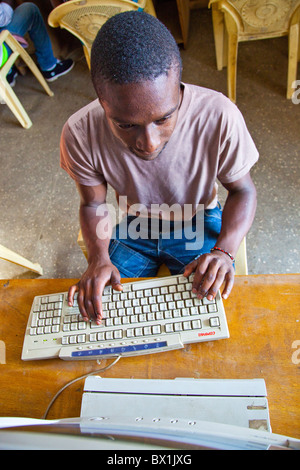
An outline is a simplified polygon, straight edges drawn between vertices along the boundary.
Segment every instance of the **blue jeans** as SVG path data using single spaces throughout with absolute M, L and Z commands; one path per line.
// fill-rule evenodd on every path
M 219 205 L 213 209 L 206 210 L 198 217 L 194 216 L 189 227 L 183 229 L 184 223 L 181 228 L 176 227 L 176 223 L 170 222 L 170 230 L 164 231 L 162 221 L 156 221 L 156 230 L 151 227 L 151 221 L 154 219 L 143 219 L 148 221 L 138 227 L 140 232 L 140 237 L 136 238 L 137 230 L 131 231 L 132 224 L 135 228 L 138 221 L 138 217 L 127 216 L 115 229 L 110 242 L 109 251 L 111 261 L 118 269 L 122 278 L 131 277 L 151 277 L 156 275 L 160 265 L 165 264 L 169 269 L 172 275 L 182 273 L 186 265 L 199 255 L 208 252 L 215 244 L 221 229 L 222 217 L 222 212 Z M 131 236 L 133 231 L 135 237 Z M 199 228 L 202 233 L 199 235 Z M 194 240 L 191 238 L 194 233 Z
M 42 71 L 50 70 L 56 65 L 57 61 L 53 54 L 52 45 L 42 16 L 39 9 L 35 4 L 29 2 L 22 4 L 15 9 L 11 22 L 7 26 L 0 28 L 0 32 L 5 29 L 9 30 L 13 34 L 23 36 L 28 32 L 29 35 L 34 45 L 37 61 Z

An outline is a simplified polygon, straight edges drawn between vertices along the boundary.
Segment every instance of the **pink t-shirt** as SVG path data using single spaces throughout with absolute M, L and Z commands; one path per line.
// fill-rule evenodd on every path
M 222 183 L 229 183 L 239 179 L 247 174 L 258 158 L 258 152 L 248 131 L 240 111 L 229 99 L 217 92 L 204 88 L 183 83 L 184 90 L 183 99 L 179 110 L 177 123 L 169 141 L 159 156 L 154 161 L 144 161 L 133 154 L 111 133 L 104 112 L 98 100 L 93 101 L 70 117 L 63 129 L 61 141 L 61 165 L 76 182 L 88 186 L 93 186 L 107 182 L 119 196 L 126 196 L 128 204 L 142 204 L 150 209 L 151 205 L 167 204 L 168 206 L 190 204 L 195 212 L 199 204 L 203 204 L 205 208 L 214 208 L 217 203 L 217 179 Z

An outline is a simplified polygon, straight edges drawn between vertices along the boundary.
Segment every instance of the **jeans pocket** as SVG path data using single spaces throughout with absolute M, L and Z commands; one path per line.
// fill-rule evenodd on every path
M 127 246 L 118 240 L 111 240 L 109 248 L 109 253 L 111 261 L 118 269 L 120 273 L 121 277 L 128 277 L 133 278 L 144 277 L 143 274 L 147 269 L 152 262 L 144 256 Z

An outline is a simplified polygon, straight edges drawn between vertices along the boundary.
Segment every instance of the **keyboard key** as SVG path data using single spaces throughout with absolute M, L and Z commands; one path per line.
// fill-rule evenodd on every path
M 161 332 L 161 326 L 159 325 L 156 325 L 152 326 L 152 333 L 155 334 L 160 334 Z
M 115 330 L 114 333 L 114 339 L 121 339 L 123 337 L 123 333 L 122 330 Z
M 190 330 L 192 329 L 191 322 L 189 321 L 184 321 L 182 325 L 183 325 L 183 330 Z
M 207 306 L 209 314 L 210 313 L 212 313 L 217 311 L 217 307 L 216 304 L 211 304 Z
M 199 320 L 192 320 L 192 328 L 195 329 L 200 329 L 202 328 L 201 321 Z
M 97 340 L 97 333 L 91 333 L 89 336 L 89 341 L 92 342 L 96 342 Z
M 143 329 L 143 334 L 147 336 L 147 335 L 151 335 L 152 333 L 151 327 L 149 326 L 145 327 Z
M 211 317 L 209 320 L 210 326 L 213 327 L 218 327 L 220 326 L 220 322 L 219 317 Z
M 132 328 L 128 328 L 126 331 L 126 335 L 129 339 L 130 338 L 134 337 L 134 329 Z
M 173 324 L 174 323 L 170 323 L 165 325 L 165 329 L 166 333 L 169 333 L 174 331 Z

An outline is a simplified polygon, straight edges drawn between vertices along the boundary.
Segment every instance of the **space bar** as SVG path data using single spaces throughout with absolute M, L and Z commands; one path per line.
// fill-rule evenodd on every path
M 152 342 L 139 341 L 141 342 L 136 341 L 133 343 L 125 345 L 120 345 L 89 349 L 84 349 L 84 347 L 79 350 L 69 347 L 61 348 L 59 355 L 60 359 L 67 360 L 89 360 L 107 357 L 125 356 L 134 356 L 177 349 L 184 348 L 179 335 L 175 334 L 176 335 L 168 335 L 167 339 L 163 338 Z

